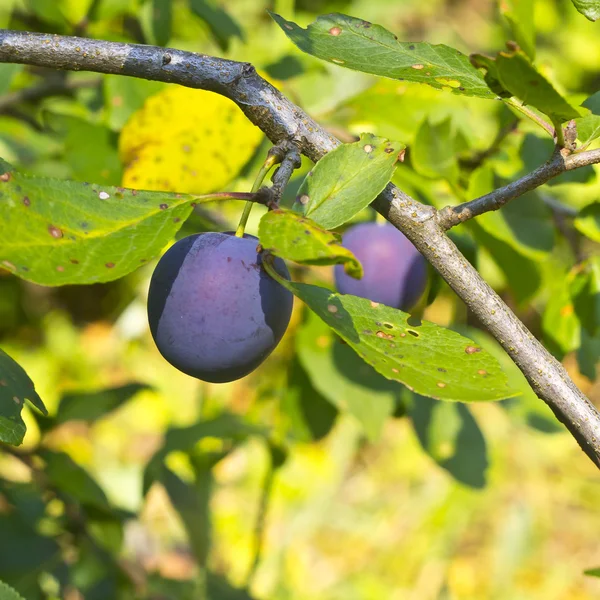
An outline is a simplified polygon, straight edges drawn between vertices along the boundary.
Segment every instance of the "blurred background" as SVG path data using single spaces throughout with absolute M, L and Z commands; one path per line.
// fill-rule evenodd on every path
M 0 576 L 28 598 L 184 598 L 302 600 L 455 600 L 582 600 L 600 597 L 600 581 L 582 572 L 600 565 L 600 489 L 595 468 L 514 367 L 436 274 L 416 313 L 469 336 L 500 357 L 517 397 L 499 403 L 459 405 L 418 398 L 368 368 L 296 300 L 292 325 L 276 352 L 258 370 L 238 383 L 208 385 L 178 372 L 159 356 L 147 327 L 145 301 L 154 262 L 115 282 L 93 286 L 40 287 L 0 270 L 0 346 L 27 370 L 51 415 L 48 419 L 26 408 L 27 434 L 22 448 L 0 447 Z M 321 62 L 299 52 L 271 20 L 267 8 L 305 26 L 322 13 L 341 12 L 384 25 L 402 40 L 449 44 L 465 53 L 500 51 L 514 35 L 519 8 L 535 3 L 482 0 L 228 0 L 0 0 L 0 27 L 167 46 L 252 62 L 272 83 L 344 142 L 366 130 L 408 144 L 409 150 L 393 181 L 420 200 L 441 207 L 483 194 L 489 181 L 513 179 L 545 161 L 553 144 L 534 124 L 520 120 L 499 102 L 461 97 L 422 86 L 375 78 Z M 209 93 L 123 77 L 49 71 L 15 65 L 0 65 L 0 157 L 29 174 L 138 188 L 204 193 L 216 190 L 248 191 L 270 145 L 229 101 Z M 563 362 L 578 385 L 595 403 L 600 400 L 596 371 L 600 340 L 568 292 L 590 271 L 598 253 L 598 234 L 574 225 L 573 217 L 600 199 L 596 166 L 564 175 L 505 208 L 452 231 L 453 240 L 534 333 Z M 585 20 L 567 0 L 536 0 L 536 65 L 559 89 L 578 104 L 600 89 L 600 25 Z M 240 204 L 203 205 L 184 225 L 179 235 L 234 228 L 240 213 Z M 325 268 L 293 268 L 293 278 L 332 286 L 332 272 Z M 286 192 L 284 203 L 290 203 L 311 163 L 306 160 Z M 253 209 L 248 232 L 253 233 L 264 208 Z M 355 220 L 375 219 L 369 208 Z

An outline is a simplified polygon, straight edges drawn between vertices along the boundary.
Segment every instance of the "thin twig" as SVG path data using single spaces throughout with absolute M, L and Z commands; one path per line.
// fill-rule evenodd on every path
M 271 179 L 273 183 L 271 189 L 273 196 L 274 205 L 278 205 L 283 195 L 284 191 L 292 176 L 294 171 L 301 166 L 301 158 L 296 144 L 290 141 L 287 141 L 277 146 L 283 154 L 280 160 L 280 165 L 274 173 Z
M 173 49 L 23 32 L 0 30 L 0 62 L 13 62 L 69 70 L 79 70 L 126 75 L 214 91 L 232 99 L 253 123 L 257 125 L 275 145 L 284 140 L 294 140 L 302 153 L 315 162 L 338 145 L 339 141 L 270 84 L 260 77 L 251 65 Z M 547 403 L 557 417 L 568 429 L 595 465 L 600 467 L 600 413 L 573 383 L 563 366 L 549 353 L 483 279 L 452 242 L 436 218 L 436 210 L 417 201 L 390 184 L 373 203 L 374 207 L 407 236 L 497 340 L 524 374 L 536 394 Z M 574 155 L 565 158 L 566 170 L 600 161 L 600 150 Z M 559 166 L 557 172 L 543 177 L 538 173 L 527 189 L 540 185 L 562 170 Z
M 585 166 L 600 163 L 600 149 L 597 149 L 577 154 L 571 154 L 565 157 L 562 152 L 557 150 L 548 161 L 530 173 L 521 178 L 476 199 L 454 206 L 445 207 L 438 212 L 436 218 L 441 227 L 446 230 L 475 217 L 490 211 L 497 210 L 510 201 L 544 184 L 548 181 L 564 172 Z

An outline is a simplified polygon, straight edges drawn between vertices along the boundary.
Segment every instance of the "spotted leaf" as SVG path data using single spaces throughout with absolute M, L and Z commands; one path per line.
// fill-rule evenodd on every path
M 358 142 L 341 145 L 324 156 L 309 173 L 301 185 L 293 208 L 298 212 L 309 217 L 324 228 L 330 229 L 340 226 L 370 204 L 385 187 L 393 175 L 400 151 L 404 149 L 406 145 L 369 134 L 363 134 Z
M 321 265 L 344 264 L 346 272 L 350 275 L 357 278 L 362 277 L 362 267 L 354 255 L 340 244 L 340 236 L 323 229 L 307 218 L 290 211 L 276 210 L 267 213 L 262 217 L 259 227 L 259 238 L 263 248 L 283 258 L 310 265 Z
M 488 87 L 481 73 L 469 63 L 468 58 L 457 50 L 445 45 L 434 45 L 422 42 L 399 42 L 396 36 L 381 26 L 338 13 L 321 16 L 305 29 L 271 12 L 272 17 L 292 42 L 301 50 L 323 60 L 354 70 L 399 80 L 427 84 L 437 89 L 450 91 L 455 94 L 493 99 L 495 95 Z
M 471 340 L 457 333 L 429 322 L 417 319 L 404 312 L 354 296 L 334 293 L 322 287 L 291 282 L 281 278 L 272 268 L 268 267 L 270 274 L 306 304 L 374 369 L 389 379 L 401 382 L 410 389 L 422 395 L 442 400 L 467 402 L 497 400 L 517 395 L 508 387 L 507 378 L 496 359 L 483 348 Z
M 134 190 L 31 176 L 10 169 L 7 163 L 0 162 L 0 266 L 27 280 L 46 285 L 87 284 L 114 280 L 131 272 L 159 253 L 179 229 L 192 210 L 192 203 L 201 201 L 193 196 L 155 192 L 138 192 Z

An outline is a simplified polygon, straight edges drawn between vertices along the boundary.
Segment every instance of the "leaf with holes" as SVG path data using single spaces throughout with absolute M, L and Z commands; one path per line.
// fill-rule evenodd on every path
M 340 244 L 340 236 L 323 229 L 309 219 L 291 211 L 274 210 L 265 214 L 262 218 L 259 225 L 259 239 L 262 247 L 276 255 L 302 264 L 319 265 L 344 264 L 345 271 L 350 275 L 356 278 L 361 278 L 363 273 L 361 264 L 351 252 Z
M 27 280 L 44 285 L 89 284 L 117 279 L 133 271 L 158 254 L 179 229 L 192 210 L 192 204 L 203 200 L 195 196 L 156 192 L 146 192 L 31 176 L 11 170 L 7 163 L 0 162 L 0 266 Z
M 470 57 L 474 65 L 486 69 L 488 84 L 501 96 L 517 96 L 524 104 L 532 106 L 548 116 L 554 121 L 561 123 L 581 116 L 580 111 L 569 103 L 552 85 L 544 76 L 539 73 L 523 51 L 518 50 L 510 52 L 499 52 L 495 59 L 487 56 L 474 54 Z M 508 92 L 503 94 L 502 90 Z
M 385 422 L 391 415 L 405 390 L 398 383 L 388 380 L 363 361 L 353 350 L 339 340 L 332 330 L 315 314 L 309 311 L 306 320 L 299 329 L 295 341 L 297 355 L 313 386 L 334 406 L 342 412 L 352 414 L 360 423 L 370 441 L 374 442 L 378 440 Z
M 450 91 L 455 94 L 493 99 L 495 96 L 486 84 L 482 74 L 471 65 L 467 57 L 457 50 L 445 45 L 434 45 L 422 42 L 399 42 L 396 36 L 381 26 L 338 13 L 318 17 L 316 21 L 304 29 L 274 13 L 269 13 L 292 42 L 301 50 L 323 60 L 354 70 L 400 80 L 427 84 L 437 89 Z
M 571 0 L 576 9 L 590 21 L 596 21 L 600 19 L 600 0 Z
M 22 367 L 4 352 L 0 349 L 0 441 L 14 445 L 18 445 L 22 443 L 26 430 L 21 414 L 26 398 L 43 413 L 47 414 L 46 408 L 36 391 L 33 383 Z
M 327 230 L 340 226 L 370 204 L 385 187 L 393 175 L 399 152 L 404 149 L 405 145 L 369 134 L 362 134 L 358 142 L 341 145 L 323 157 L 307 175 L 298 192 L 294 208 L 298 212 L 309 217 Z
M 369 364 L 386 377 L 400 382 L 419 394 L 442 400 L 469 402 L 497 400 L 514 396 L 515 392 L 508 387 L 507 379 L 496 359 L 472 341 L 452 331 L 426 321 L 421 321 L 401 311 L 358 297 L 334 293 L 324 288 L 306 284 L 294 283 L 280 277 L 266 260 L 265 265 L 270 275 L 304 302 Z

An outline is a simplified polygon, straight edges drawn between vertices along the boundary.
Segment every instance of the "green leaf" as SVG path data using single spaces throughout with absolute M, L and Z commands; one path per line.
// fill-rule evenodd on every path
M 289 368 L 288 375 L 281 399 L 281 416 L 289 422 L 290 431 L 293 438 L 302 442 L 318 441 L 327 435 L 334 425 L 338 412 L 334 406 L 313 386 L 310 379 L 298 360 L 293 360 Z M 298 337 L 295 341 L 298 345 Z
M 22 278 L 45 285 L 85 284 L 109 281 L 123 277 L 157 255 L 175 234 L 192 210 L 192 201 L 199 202 L 194 196 L 157 192 L 146 192 L 31 176 L 10 170 L 7 164 L 0 161 L 0 265 Z
M 594 337 L 600 333 L 600 256 L 592 256 L 587 260 L 573 268 L 570 277 L 569 293 L 572 299 L 575 312 L 584 328 L 590 336 Z
M 337 294 L 320 287 L 306 284 L 294 283 L 280 277 L 267 263 L 267 270 L 276 280 L 302 300 L 307 305 L 369 364 L 388 379 L 399 381 L 417 393 L 438 399 L 463 402 L 497 400 L 515 395 L 508 387 L 506 377 L 495 359 L 472 341 L 454 332 L 429 322 L 419 320 L 404 312 L 354 296 Z
M 513 36 L 512 40 L 516 41 L 523 51 L 528 55 L 531 60 L 535 60 L 535 49 L 536 41 L 535 36 L 534 13 L 534 8 L 535 0 L 503 0 L 500 4 L 500 9 L 502 14 L 510 28 Z
M 600 17 L 600 0 L 572 0 L 573 4 L 578 11 L 585 16 L 588 20 L 593 21 L 597 21 Z
M 507 204 L 500 210 L 488 212 L 478 217 L 477 224 L 490 235 L 506 243 L 522 255 L 537 261 L 545 260 L 553 248 L 555 232 L 553 224 L 551 211 L 533 191 Z M 477 198 L 493 190 L 495 186 L 493 172 L 489 166 L 484 166 L 476 170 L 472 175 L 469 184 L 468 197 Z
M 496 92 L 499 86 L 511 95 L 519 98 L 524 104 L 533 106 L 543 113 L 549 116 L 553 121 L 562 122 L 580 117 L 580 112 L 565 100 L 554 88 L 551 83 L 538 72 L 524 52 L 518 50 L 510 52 L 499 52 L 495 59 L 481 55 L 472 55 L 471 59 L 476 66 L 485 68 L 488 72 L 489 78 L 488 83 Z
M 120 131 L 131 116 L 137 111 L 142 108 L 147 98 L 161 91 L 165 87 L 164 83 L 117 75 L 105 75 L 103 81 L 103 87 L 105 102 L 105 108 L 108 126 L 114 131 Z
M 94 392 L 69 392 L 62 396 L 55 419 L 57 424 L 61 424 L 71 420 L 80 420 L 91 424 L 115 410 L 141 391 L 150 389 L 148 385 L 137 383 L 131 383 L 119 387 L 109 388 Z
M 85 505 L 107 512 L 111 510 L 107 497 L 102 489 L 84 468 L 75 463 L 68 454 L 61 452 L 54 452 L 47 450 L 41 450 L 40 455 L 46 464 L 44 472 L 50 483 L 60 490 Z
M 307 176 L 299 189 L 294 208 L 298 212 L 309 217 L 326 229 L 332 229 L 346 222 L 371 203 L 386 186 L 393 175 L 399 152 L 403 149 L 405 145 L 369 134 L 362 134 L 358 142 L 342 144 L 324 156 L 315 166 Z
M 337 13 L 318 17 L 316 21 L 304 29 L 274 13 L 269 13 L 292 42 L 301 50 L 323 60 L 355 70 L 399 80 L 422 83 L 457 94 L 491 99 L 495 97 L 487 86 L 481 73 L 469 63 L 468 58 L 458 51 L 445 45 L 433 45 L 422 42 L 399 42 L 395 35 L 379 25 Z
M 15 64 L 0 64 L 0 95 L 6 94 L 9 90 L 13 79 L 20 70 L 22 70 L 22 66 Z
M 485 439 L 478 425 L 467 406 L 459 403 L 448 403 L 440 402 L 414 394 L 413 406 L 410 413 L 417 436 L 423 448 L 440 466 L 446 470 L 457 480 L 470 487 L 481 488 L 485 486 L 488 461 Z
M 172 503 L 182 520 L 186 530 L 192 550 L 202 567 L 206 564 L 210 543 L 210 513 L 209 506 L 212 478 L 209 470 L 201 482 L 186 483 L 168 468 L 163 466 L 160 479 L 166 490 Z
M 0 546 L 0 578 L 11 585 L 20 588 L 30 576 L 36 577 L 39 572 L 60 557 L 60 547 L 53 539 L 45 535 L 40 535 L 36 530 L 36 524 L 25 521 L 14 514 L 0 513 L 0 530 L 2 534 L 2 542 Z
M 4 583 L 0 581 L 0 600 L 25 600 L 18 592 Z
M 244 34 L 238 23 L 231 17 L 231 15 L 214 0 L 190 0 L 190 7 L 193 12 L 206 22 L 219 46 L 222 50 L 228 51 L 231 39 L 236 37 L 244 41 Z
M 319 392 L 340 411 L 352 414 L 361 424 L 368 438 L 373 442 L 379 439 L 384 423 L 393 413 L 403 389 L 395 382 L 387 380 L 361 359 L 353 350 L 336 339 L 329 327 L 313 313 L 309 311 L 306 321 L 298 331 L 296 338 L 296 351 L 299 359 L 315 389 Z
M 71 169 L 73 178 L 82 181 L 96 181 L 101 184 L 118 185 L 122 177 L 122 168 L 118 155 L 116 145 L 111 138 L 115 135 L 105 126 L 88 122 L 82 119 L 72 116 L 56 114 L 48 114 L 45 119 L 46 123 L 54 130 L 63 134 L 65 151 L 64 157 Z
M 539 137 L 533 134 L 526 134 L 524 138 L 519 152 L 521 160 L 523 161 L 523 168 L 521 172 L 512 178 L 516 178 L 527 175 L 544 163 L 551 157 L 555 149 L 553 141 L 548 137 Z M 596 179 L 596 175 L 593 164 L 580 168 L 564 172 L 558 176 L 551 179 L 545 184 L 551 187 L 559 185 L 574 183 L 586 183 Z
M 171 37 L 172 17 L 172 0 L 152 0 L 152 30 L 156 44 L 163 46 L 167 45 Z
M 259 239 L 262 247 L 276 255 L 302 264 L 319 265 L 344 264 L 345 271 L 354 278 L 361 278 L 363 274 L 362 266 L 352 253 L 341 245 L 341 237 L 318 226 L 312 221 L 294 212 L 281 210 L 273 210 L 265 214 L 262 218 L 259 225 Z
M 208 437 L 230 439 L 234 441 L 246 439 L 250 435 L 266 436 L 266 430 L 248 424 L 231 414 L 224 413 L 213 419 L 201 421 L 191 426 L 183 428 L 172 428 L 167 431 L 164 444 L 153 456 L 146 467 L 144 474 L 143 486 L 144 494 L 148 491 L 155 480 L 159 479 L 164 460 L 169 453 L 177 451 L 185 452 L 190 450 L 203 438 Z
M 600 242 L 600 202 L 595 202 L 584 207 L 578 214 L 574 221 L 575 226 L 583 235 L 596 242 Z
M 556 281 L 543 315 L 542 326 L 545 341 L 550 350 L 559 358 L 576 349 L 580 346 L 581 338 L 581 324 L 575 312 L 573 301 L 569 292 L 569 279 L 560 278 Z
M 448 118 L 438 124 L 432 124 L 428 119 L 423 122 L 416 134 L 414 143 L 411 147 L 411 164 L 415 170 L 422 175 L 436 179 L 443 178 L 454 183 L 458 180 L 459 173 L 458 162 L 455 148 L 456 136 L 452 124 L 452 119 Z
M 592 113 L 576 120 L 577 130 L 577 136 L 582 145 L 586 146 L 592 141 L 600 136 L 600 91 L 587 98 L 582 104 L 582 106 L 590 110 Z
M 594 568 L 585 570 L 584 573 L 586 575 L 594 577 L 600 577 L 600 567 L 596 568 Z
M 16 446 L 22 443 L 26 430 L 21 414 L 26 398 L 43 413 L 47 414 L 46 408 L 36 391 L 33 383 L 23 368 L 8 355 L 0 349 L 0 441 Z

